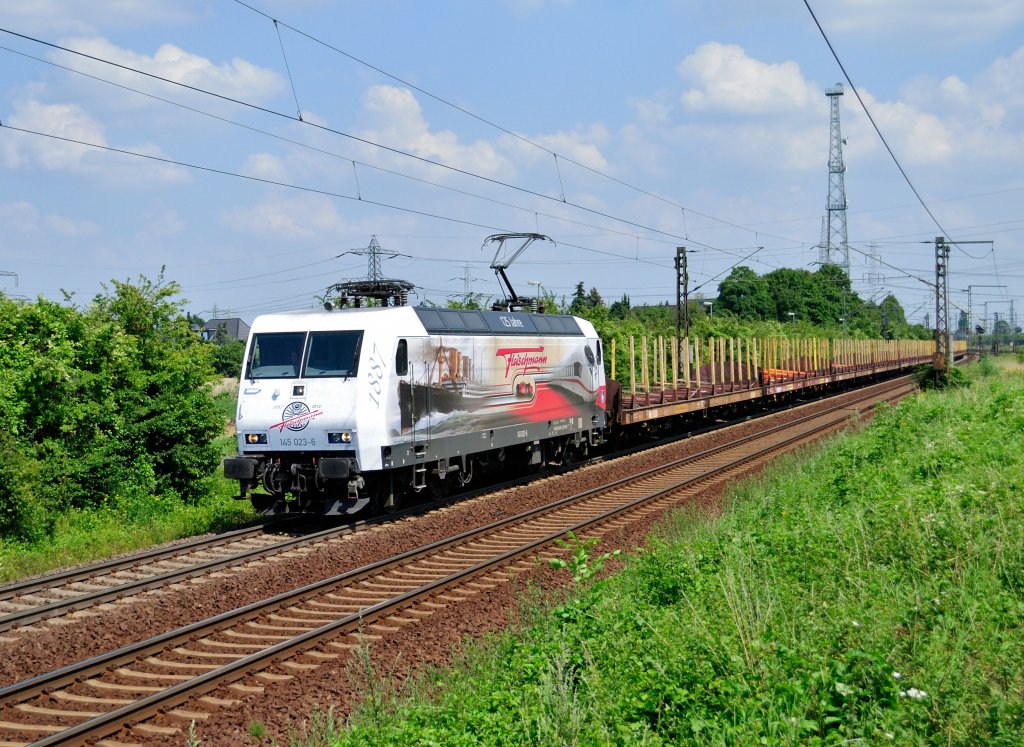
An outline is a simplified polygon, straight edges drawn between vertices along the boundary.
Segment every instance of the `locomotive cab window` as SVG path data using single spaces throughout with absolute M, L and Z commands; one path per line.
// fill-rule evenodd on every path
M 291 332 L 287 333 L 261 333 L 254 335 L 249 359 L 247 363 L 247 378 L 253 379 L 262 378 L 294 378 L 299 376 L 301 368 L 301 361 L 306 336 L 305 332 Z
M 406 339 L 400 339 L 397 344 L 395 363 L 395 372 L 397 376 L 404 376 L 408 374 L 408 347 Z
M 311 332 L 305 368 L 305 377 L 310 378 L 335 377 L 351 377 L 356 375 L 362 338 L 362 331 L 345 331 Z

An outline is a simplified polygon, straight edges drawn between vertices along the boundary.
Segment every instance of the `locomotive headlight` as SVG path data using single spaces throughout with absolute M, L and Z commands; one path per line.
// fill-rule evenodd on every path
M 266 444 L 268 443 L 267 436 L 265 433 L 245 433 L 245 442 L 251 445 Z
M 344 432 L 330 432 L 327 434 L 329 443 L 334 444 L 340 444 L 342 443 L 347 444 L 352 442 L 352 436 L 351 432 L 346 431 Z

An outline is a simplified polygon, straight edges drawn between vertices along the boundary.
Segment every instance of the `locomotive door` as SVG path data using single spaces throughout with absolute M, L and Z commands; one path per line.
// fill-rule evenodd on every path
M 593 393 L 594 403 L 597 408 L 603 409 L 604 403 L 600 401 L 602 394 L 603 372 L 603 362 L 601 358 L 601 347 L 600 338 L 586 342 L 584 350 L 585 356 L 587 360 L 590 374 L 589 391 Z
M 414 444 L 421 440 L 429 440 L 430 391 L 429 386 L 430 367 L 428 361 L 429 338 L 402 338 L 397 341 L 396 360 L 396 374 L 398 378 L 400 433 L 409 436 Z

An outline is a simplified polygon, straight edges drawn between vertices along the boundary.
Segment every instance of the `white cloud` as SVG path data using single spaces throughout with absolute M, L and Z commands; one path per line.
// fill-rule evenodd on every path
M 35 100 L 15 101 L 14 112 L 8 119 L 10 126 L 44 134 L 15 133 L 4 144 L 3 159 L 8 168 L 26 170 L 38 167 L 48 171 L 62 171 L 94 178 L 104 183 L 161 182 L 179 182 L 188 180 L 188 176 L 183 168 L 169 164 L 143 160 L 129 155 L 110 153 L 102 149 L 109 146 L 103 126 L 76 104 L 46 104 Z M 159 147 L 151 143 L 117 145 L 121 149 L 160 158 L 164 157 Z M 91 144 L 80 145 L 70 140 Z
M 0 204 L 0 219 L 8 230 L 26 233 L 39 230 L 39 213 L 30 203 L 22 201 L 12 203 Z
M 1024 45 L 1009 55 L 997 58 L 989 68 L 980 76 L 979 85 L 990 99 L 996 99 L 1015 109 L 1020 110 L 1024 115 L 1024 91 L 1021 87 L 1020 82 L 1024 76 Z
M 791 61 L 775 64 L 767 63 L 750 58 L 740 46 L 710 42 L 702 45 L 678 65 L 677 71 L 684 80 L 694 86 L 681 95 L 680 101 L 687 108 L 697 110 L 713 110 L 745 113 L 782 112 L 805 108 L 821 98 L 821 91 L 809 84 L 804 78 L 798 65 Z
M 58 137 L 106 146 L 106 141 L 102 126 L 76 104 L 43 104 L 37 100 L 15 102 L 15 109 L 8 122 L 13 127 L 41 132 Z M 83 171 L 86 157 L 95 153 L 94 149 L 64 141 L 20 133 L 5 144 L 4 154 L 7 166 L 11 168 L 28 168 L 34 164 L 50 171 L 60 170 Z
M 890 142 L 894 142 L 899 157 L 913 163 L 937 163 L 947 160 L 953 152 L 955 139 L 950 127 L 937 116 L 919 110 L 905 103 L 877 103 L 869 104 L 875 120 L 882 132 Z
M 175 208 L 158 208 L 145 211 L 142 216 L 143 231 L 146 236 L 169 236 L 178 234 L 184 231 L 187 224 Z
M 276 181 L 282 181 L 289 175 L 285 159 L 269 153 L 257 153 L 249 156 L 245 161 L 242 168 L 242 173 L 258 178 Z
M 881 107 L 891 115 L 887 127 L 896 127 L 898 135 L 908 139 L 903 147 L 912 151 L 920 158 L 923 152 L 931 154 L 931 161 L 950 159 L 977 168 L 982 159 L 1006 164 L 1011 159 L 1024 157 L 1024 95 L 1018 82 L 1024 75 L 1024 46 L 1008 55 L 997 58 L 985 69 L 967 80 L 952 74 L 940 81 L 924 76 L 912 80 L 904 87 L 903 102 L 885 105 L 869 100 L 869 107 Z
M 225 225 L 238 233 L 266 238 L 278 238 L 287 240 L 328 239 L 353 231 L 337 210 L 335 202 L 323 195 L 303 195 L 285 200 L 273 200 L 249 207 L 237 207 L 223 210 L 220 217 Z
M 49 234 L 67 238 L 74 238 L 99 233 L 99 226 L 89 221 L 76 221 L 68 217 L 54 214 L 41 214 L 31 203 L 24 201 L 0 204 L 0 221 L 8 231 L 29 234 Z
M 57 35 L 91 33 L 100 28 L 135 28 L 152 25 L 184 24 L 194 19 L 197 14 L 188 6 L 195 4 L 183 0 L 0 0 L 0 17 L 4 18 L 6 25 L 25 33 Z
M 507 134 L 500 137 L 499 142 L 503 150 L 511 155 L 509 159 L 519 164 L 543 165 L 553 167 L 550 151 L 595 170 L 606 171 L 610 166 L 600 147 L 610 144 L 611 138 L 606 128 L 599 123 L 569 131 L 561 131 L 556 133 L 528 135 L 524 137 L 531 142 L 540 145 L 543 149 L 534 146 L 522 139 Z
M 982 38 L 1005 31 L 1007 27 L 1024 22 L 1024 0 L 898 0 L 832 0 L 822 21 L 828 31 L 852 32 L 886 36 L 906 34 L 909 28 L 919 35 L 931 32 L 949 34 L 948 42 L 964 41 L 968 38 Z
M 63 46 L 105 60 L 139 70 L 189 86 L 246 101 L 265 101 L 284 89 L 284 79 L 274 71 L 259 66 L 237 57 L 220 65 L 168 43 L 161 45 L 153 56 L 141 54 L 119 47 L 100 37 L 73 38 L 62 42 Z M 136 73 L 63 53 L 55 53 L 62 63 L 120 83 L 138 87 L 146 81 Z
M 100 227 L 95 223 L 88 221 L 76 221 L 66 217 L 53 214 L 43 215 L 42 224 L 45 231 L 61 237 L 70 238 L 93 235 L 100 231 Z
M 410 152 L 419 157 L 487 176 L 501 174 L 508 177 L 513 166 L 498 153 L 493 144 L 484 140 L 479 140 L 469 144 L 460 143 L 457 135 L 450 130 L 432 131 L 414 94 L 408 89 L 384 85 L 370 87 L 363 99 L 365 114 L 371 125 L 360 134 L 369 140 Z M 381 150 L 374 148 L 369 152 L 379 156 Z M 402 162 L 407 168 L 410 162 L 403 158 Z
M 639 97 L 631 99 L 628 103 L 639 123 L 648 126 L 661 126 L 668 123 L 673 107 L 672 102 L 665 100 L 664 94 L 659 94 L 652 98 Z
M 954 101 L 963 102 L 967 100 L 969 95 L 969 88 L 962 80 L 955 76 L 949 76 L 940 83 L 940 89 L 946 98 Z
M 595 124 L 582 129 L 578 129 L 568 132 L 559 132 L 548 135 L 538 135 L 531 139 L 558 154 L 576 161 L 591 168 L 603 171 L 608 169 L 608 163 L 600 149 L 600 145 L 605 145 L 610 141 L 609 133 L 603 125 Z

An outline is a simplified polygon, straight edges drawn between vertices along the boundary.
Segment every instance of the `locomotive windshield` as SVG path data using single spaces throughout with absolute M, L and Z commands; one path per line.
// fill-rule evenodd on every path
M 308 333 L 302 332 L 274 333 L 259 333 L 254 336 L 251 355 L 247 369 L 247 378 L 343 377 L 352 377 L 357 372 L 362 336 L 362 331 L 331 331 Z
M 302 332 L 291 332 L 287 333 L 261 333 L 254 335 L 253 343 L 247 368 L 247 378 L 293 378 L 299 375 L 306 334 Z
M 355 375 L 357 370 L 362 336 L 362 331 L 334 331 L 330 332 L 311 332 L 305 368 L 305 377 L 350 377 Z

